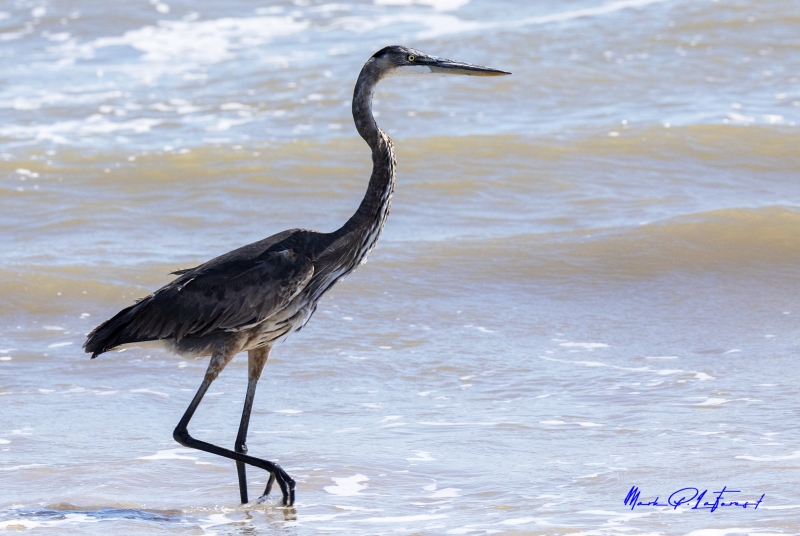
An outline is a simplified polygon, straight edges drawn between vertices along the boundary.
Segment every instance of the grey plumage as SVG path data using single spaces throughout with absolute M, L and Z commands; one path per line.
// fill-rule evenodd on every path
M 365 261 L 380 236 L 390 209 L 395 182 L 395 157 L 391 140 L 376 124 L 372 112 L 372 94 L 377 83 L 389 73 L 401 71 L 431 72 L 491 76 L 510 73 L 434 57 L 406 47 L 392 46 L 377 52 L 364 64 L 355 86 L 352 111 L 357 130 L 372 150 L 373 169 L 365 195 L 355 214 L 338 230 L 328 233 L 300 229 L 288 230 L 229 252 L 194 268 L 173 272 L 178 278 L 99 325 L 89 335 L 83 348 L 94 357 L 124 344 L 161 340 L 168 348 L 184 355 L 212 357 L 204 382 L 174 433 L 174 438 L 183 445 L 208 451 L 236 460 L 242 501 L 247 502 L 244 464 L 254 465 L 272 473 L 264 495 L 268 494 L 274 480 L 281 486 L 284 504 L 292 504 L 294 497 L 294 481 L 275 464 L 246 455 L 245 439 L 255 387 L 273 344 L 303 327 L 312 315 L 321 296 L 339 280 Z M 209 385 L 235 354 L 247 350 L 250 361 L 248 390 L 235 452 L 196 440 L 188 435 L 188 423 Z
M 178 343 L 187 338 L 197 339 L 226 332 L 234 332 L 260 323 L 285 307 L 307 284 L 315 271 L 310 256 L 293 243 L 303 231 L 291 230 L 237 249 L 194 268 L 180 271 L 180 276 L 154 293 L 122 311 L 90 333 L 85 348 L 93 357 L 122 344 L 158 340 L 173 340 Z

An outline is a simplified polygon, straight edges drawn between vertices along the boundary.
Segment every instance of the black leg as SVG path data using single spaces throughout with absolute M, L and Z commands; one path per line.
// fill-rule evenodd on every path
M 248 386 L 238 433 L 235 445 L 235 452 L 245 454 L 248 452 L 246 441 L 252 407 L 257 383 L 257 379 L 249 379 Z M 240 491 L 240 497 L 243 505 L 248 502 L 248 496 L 246 476 L 246 464 L 240 461 L 236 462 Z M 274 478 L 271 473 L 270 478 Z
M 275 481 L 275 477 L 274 474 L 270 473 L 267 485 L 266 484 L 265 490 L 261 497 L 259 501 L 268 497 Z
M 201 385 L 191 403 L 173 432 L 173 438 L 183 446 L 200 450 L 221 456 L 265 470 L 273 475 L 282 491 L 283 505 L 288 506 L 293 505 L 295 496 L 295 481 L 278 465 L 272 462 L 222 448 L 209 443 L 197 440 L 190 436 L 187 427 L 195 411 L 209 387 L 212 380 L 206 378 Z

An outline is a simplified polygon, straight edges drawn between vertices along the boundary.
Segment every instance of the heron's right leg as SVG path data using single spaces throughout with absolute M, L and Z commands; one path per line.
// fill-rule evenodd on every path
M 235 445 L 235 452 L 247 454 L 246 438 L 248 430 L 250 417 L 257 383 L 269 356 L 271 350 L 271 346 L 267 346 L 248 351 L 248 386 L 239 429 Z M 243 462 L 237 461 L 236 463 L 240 489 L 240 497 L 243 504 L 248 502 L 248 496 L 246 478 L 246 467 Z M 270 474 L 265 495 L 268 495 L 271 484 L 275 478 L 273 474 Z
M 272 474 L 281 488 L 284 505 L 291 506 L 294 501 L 295 482 L 280 466 L 272 462 L 229 450 L 191 437 L 188 431 L 188 425 L 209 387 L 222 369 L 233 356 L 215 356 L 212 359 L 205 377 L 195 396 L 173 432 L 173 438 L 183 446 L 200 450 L 228 458 L 240 462 L 260 468 Z

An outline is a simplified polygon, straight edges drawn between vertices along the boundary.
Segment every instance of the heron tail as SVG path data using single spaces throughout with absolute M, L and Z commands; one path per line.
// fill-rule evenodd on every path
M 122 310 L 110 319 L 102 323 L 89 333 L 83 347 L 86 353 L 91 353 L 92 359 L 123 344 L 141 342 L 156 339 L 152 337 L 144 337 L 134 328 L 135 323 L 130 322 L 136 317 L 140 303 L 137 303 Z

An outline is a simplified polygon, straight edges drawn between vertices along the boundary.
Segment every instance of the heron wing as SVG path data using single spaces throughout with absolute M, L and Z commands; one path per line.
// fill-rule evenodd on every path
M 293 249 L 283 249 L 266 252 L 254 258 L 233 260 L 195 268 L 187 271 L 178 278 L 155 293 L 142 304 L 142 313 L 148 318 L 144 325 L 146 332 L 156 334 L 157 338 L 173 338 L 178 340 L 188 337 L 197 337 L 221 330 L 238 330 L 264 321 L 285 307 L 308 283 L 314 272 L 314 266 L 310 258 Z
M 238 249 L 192 269 L 186 270 L 177 278 L 157 291 L 122 311 L 96 328 L 89 336 L 84 347 L 95 356 L 121 344 L 151 340 L 197 337 L 220 331 L 233 331 L 260 323 L 284 308 L 308 284 L 314 273 L 313 261 L 299 248 L 293 247 L 275 236 L 270 239 Z

